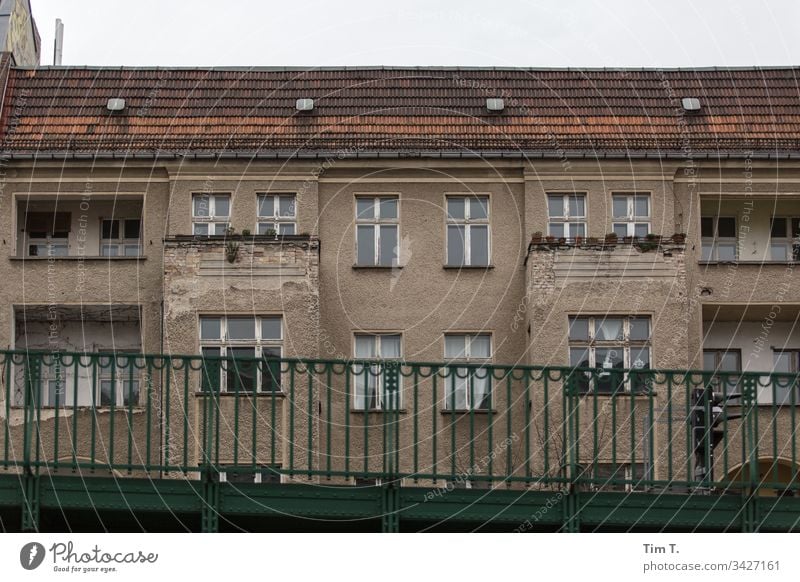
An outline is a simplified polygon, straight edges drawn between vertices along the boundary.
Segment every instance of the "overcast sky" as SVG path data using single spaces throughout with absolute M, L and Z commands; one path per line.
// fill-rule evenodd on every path
M 52 64 L 54 22 L 58 16 L 65 22 L 64 65 L 251 66 L 425 65 L 571 67 L 624 66 L 669 67 L 673 66 L 800 65 L 799 0 L 513 0 L 398 0 L 391 2 L 365 0 L 31 0 L 43 43 L 42 64 Z

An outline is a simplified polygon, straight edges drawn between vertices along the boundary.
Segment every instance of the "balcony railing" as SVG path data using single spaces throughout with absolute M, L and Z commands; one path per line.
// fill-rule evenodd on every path
M 13 472 L 132 476 L 283 482 L 325 482 L 336 486 L 381 480 L 427 487 L 579 489 L 663 492 L 764 492 L 793 495 L 798 489 L 796 408 L 800 378 L 795 375 L 632 369 L 603 369 L 357 360 L 327 360 L 6 351 L 0 352 L 1 468 Z

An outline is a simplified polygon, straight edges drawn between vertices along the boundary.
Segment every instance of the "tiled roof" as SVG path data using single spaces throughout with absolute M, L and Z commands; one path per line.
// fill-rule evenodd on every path
M 280 152 L 313 151 L 486 152 L 582 151 L 587 152 L 741 152 L 746 150 L 780 152 L 800 150 L 800 68 L 660 70 L 566 70 L 409 68 L 309 69 L 149 69 L 60 67 L 10 70 L 3 107 L 2 148 L 11 153 L 40 152 Z M 682 97 L 698 97 L 703 107 L 698 113 L 684 113 L 680 105 Z M 110 113 L 105 106 L 110 97 L 125 98 L 128 107 L 122 112 Z M 505 110 L 496 114 L 486 110 L 486 98 L 505 97 Z M 297 98 L 314 98 L 314 111 L 300 113 L 294 108 Z

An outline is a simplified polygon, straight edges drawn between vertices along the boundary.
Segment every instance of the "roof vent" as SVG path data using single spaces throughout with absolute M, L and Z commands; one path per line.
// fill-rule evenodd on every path
M 314 106 L 314 99 L 297 99 L 296 103 L 296 107 L 297 111 L 309 111 L 313 110 Z
M 486 101 L 486 106 L 487 110 L 492 111 L 504 111 L 504 100 L 501 98 L 488 98 Z
M 700 100 L 698 98 L 690 97 L 684 97 L 682 100 L 682 108 L 686 111 L 699 111 L 701 108 Z
M 125 109 L 126 103 L 124 99 L 120 98 L 110 98 L 107 102 L 107 109 L 110 111 L 121 111 Z

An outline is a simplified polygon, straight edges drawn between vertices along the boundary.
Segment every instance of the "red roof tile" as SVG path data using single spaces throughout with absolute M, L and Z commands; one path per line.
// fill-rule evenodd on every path
M 667 70 L 388 69 L 384 68 L 291 70 L 66 68 L 14 69 L 10 71 L 2 119 L 3 148 L 10 153 L 41 152 L 270 152 L 358 150 L 415 152 L 422 151 L 635 151 L 795 151 L 800 149 L 800 68 Z M 703 109 L 695 114 L 681 111 L 681 97 L 699 97 Z M 493 114 L 484 107 L 488 97 L 504 97 L 505 111 Z M 111 96 L 125 98 L 127 106 L 123 112 L 110 113 L 105 106 Z M 314 111 L 301 113 L 294 110 L 297 98 L 314 98 Z

